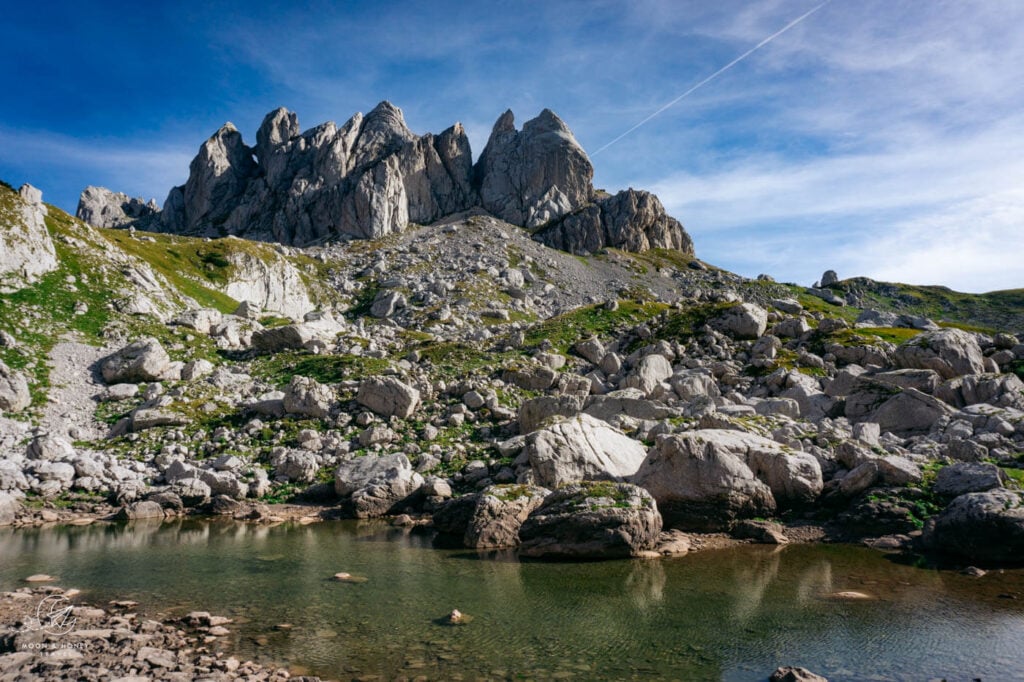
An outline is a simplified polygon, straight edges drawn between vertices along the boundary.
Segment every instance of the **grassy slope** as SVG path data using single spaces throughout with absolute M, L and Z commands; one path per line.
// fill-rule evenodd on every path
M 134 286 L 109 258 L 111 243 L 97 230 L 88 227 L 54 206 L 49 206 L 45 223 L 55 245 L 59 267 L 29 286 L 9 294 L 0 294 L 0 328 L 13 335 L 18 342 L 15 348 L 0 347 L 0 359 L 13 368 L 26 370 L 31 378 L 34 404 L 45 402 L 49 378 L 47 355 L 60 339 L 71 338 L 93 345 L 101 345 L 108 334 L 117 331 L 129 336 L 152 335 L 162 339 L 176 360 L 197 357 L 217 358 L 213 342 L 205 337 L 193 339 L 183 348 L 180 330 L 171 329 L 150 318 L 126 315 L 116 311 L 111 304 L 118 292 L 131 292 Z M 234 302 L 213 290 L 195 284 L 180 292 L 203 302 L 221 301 L 225 306 Z M 15 191 L 0 186 L 0 208 L 20 200 Z M 173 285 L 185 277 L 180 269 L 177 278 L 167 277 Z M 150 253 L 133 253 L 148 262 L 152 262 Z M 157 272 L 164 274 L 160 267 L 154 266 Z
M 922 286 L 894 283 L 876 282 L 866 278 L 854 278 L 838 283 L 835 288 L 841 291 L 853 291 L 860 294 L 866 306 L 890 311 L 926 316 L 939 322 L 970 329 L 986 331 L 1007 331 L 1024 334 L 1024 289 L 1017 289 L 977 294 L 957 292 L 942 286 Z

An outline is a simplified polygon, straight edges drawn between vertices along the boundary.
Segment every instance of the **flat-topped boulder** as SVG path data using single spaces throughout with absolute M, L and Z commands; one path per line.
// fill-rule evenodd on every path
M 656 502 L 649 493 L 636 486 L 624 483 L 600 482 L 583 482 L 564 486 L 547 497 L 542 504 L 529 515 L 519 531 L 520 556 L 559 559 L 598 559 L 628 557 L 655 548 L 663 525 Z

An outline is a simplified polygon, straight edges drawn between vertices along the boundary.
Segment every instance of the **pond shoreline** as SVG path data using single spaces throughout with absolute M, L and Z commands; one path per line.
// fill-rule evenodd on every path
M 866 619 L 864 631 L 905 632 L 903 611 L 927 603 L 928 618 L 908 617 L 956 642 L 965 634 L 942 625 L 953 615 L 992 613 L 993 624 L 1019 619 L 1022 572 L 997 572 L 980 580 L 950 571 L 921 570 L 908 561 L 850 544 L 811 542 L 774 547 L 719 535 L 693 536 L 692 553 L 684 559 L 572 562 L 520 560 L 513 552 L 480 552 L 438 547 L 428 526 L 399 526 L 382 519 L 299 525 L 310 509 L 297 506 L 286 523 L 190 516 L 158 522 L 94 522 L 88 526 L 26 527 L 7 531 L 5 549 L 24 559 L 6 568 L 0 600 L 0 680 L 13 670 L 25 679 L 92 679 L 82 667 L 101 665 L 115 643 L 121 659 L 150 658 L 168 665 L 141 672 L 153 679 L 173 679 L 164 673 L 183 672 L 187 678 L 233 679 L 228 672 L 244 672 L 243 679 L 286 680 L 278 671 L 347 680 L 376 675 L 378 679 L 445 679 L 457 672 L 507 679 L 511 671 L 531 671 L 544 680 L 557 672 L 600 679 L 662 679 L 672 671 L 715 671 L 691 679 L 765 680 L 776 666 L 797 664 L 842 680 L 843 659 L 834 660 L 815 633 L 832 631 L 841 644 L 849 632 L 834 619 Z M 41 601 L 51 595 L 70 598 L 93 650 L 58 654 L 55 662 L 20 655 L 38 634 L 22 631 Z M 899 662 L 902 671 L 964 672 L 975 667 L 949 656 L 938 665 L 913 655 Z M 650 646 L 673 627 L 694 628 L 686 646 Z M 524 625 L 540 613 L 558 636 L 537 640 Z M 474 621 L 466 628 L 439 627 L 437 620 L 457 609 Z M 610 647 L 634 652 L 627 658 L 597 656 L 604 667 L 584 669 L 592 657 Z M 780 650 L 756 633 L 774 632 L 780 621 L 789 624 Z M 725 635 L 698 616 L 708 610 L 726 615 Z M 848 669 L 880 672 L 854 648 Z M 488 653 L 498 641 L 503 650 L 513 641 L 516 655 Z M 32 573 L 53 573 L 49 582 L 26 582 Z M 59 652 L 63 639 L 58 637 L 45 646 Z M 331 579 L 341 571 L 354 580 Z M 78 593 L 50 585 L 83 588 Z
M 755 522 L 747 533 L 706 532 L 665 530 L 659 547 L 652 551 L 639 553 L 633 558 L 655 558 L 659 556 L 679 556 L 690 552 L 749 544 L 809 544 L 826 543 L 873 544 L 856 542 L 829 534 L 824 525 L 807 521 L 789 522 Z M 272 526 L 283 523 L 309 524 L 351 519 L 339 505 L 311 503 L 272 503 L 232 501 L 222 507 L 209 509 L 187 508 L 177 511 L 164 509 L 162 521 L 173 521 L 177 519 L 202 520 L 226 520 Z M 124 508 L 106 503 L 89 503 L 70 508 L 42 508 L 22 507 L 11 528 L 46 528 L 62 526 L 86 526 L 98 523 L 112 523 L 159 520 L 155 518 L 125 518 Z M 380 517 L 379 520 L 397 527 L 432 527 L 431 514 L 412 515 L 402 514 L 396 516 Z M 881 543 L 880 549 L 900 549 L 897 542 Z M 774 532 L 763 532 L 767 528 Z
M 115 600 L 103 606 L 90 603 L 79 590 L 49 585 L 41 587 L 24 587 L 0 594 L 0 623 L 6 624 L 0 631 L 0 675 L 5 679 L 39 679 L 72 681 L 115 678 L 140 679 L 181 679 L 184 675 L 193 679 L 246 680 L 273 682 L 288 680 L 318 681 L 322 678 L 294 676 L 288 670 L 238 658 L 227 643 L 231 619 L 194 611 L 183 618 L 155 620 L 137 611 L 135 602 Z

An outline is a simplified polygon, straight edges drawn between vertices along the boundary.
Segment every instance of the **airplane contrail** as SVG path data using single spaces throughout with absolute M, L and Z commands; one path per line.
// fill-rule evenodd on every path
M 591 156 L 595 156 L 619 141 L 697 90 L 745 59 L 752 54 L 806 19 L 828 4 L 832 0 L 826 0 L 792 21 L 776 32 L 764 39 L 756 45 L 664 105 L 617 137 L 595 151 Z

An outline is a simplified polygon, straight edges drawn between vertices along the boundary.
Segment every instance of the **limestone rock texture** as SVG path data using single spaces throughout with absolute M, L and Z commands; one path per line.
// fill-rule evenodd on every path
M 384 101 L 365 116 L 357 114 L 340 127 L 331 121 L 300 133 L 297 115 L 281 108 L 267 114 L 258 132 L 255 148 L 246 146 L 240 133 L 229 122 L 203 144 L 192 163 L 187 184 L 171 190 L 161 216 L 162 231 L 213 236 L 233 235 L 297 245 L 306 245 L 336 238 L 377 238 L 404 230 L 410 222 L 427 223 L 474 206 L 476 197 L 470 183 L 471 157 L 465 130 L 458 124 L 438 135 L 416 136 L 407 127 L 400 109 Z
M 632 481 L 652 494 L 670 525 L 690 530 L 718 530 L 737 519 L 771 515 L 779 504 L 800 505 L 814 501 L 823 489 L 822 473 L 819 463 L 807 453 L 789 451 L 774 441 L 752 434 L 728 430 L 702 429 L 659 438 Z
M 53 242 L 45 224 L 46 208 L 42 201 L 42 192 L 26 183 L 16 194 L 0 187 L 4 194 L 0 203 L 0 293 L 16 291 L 37 281 L 45 274 L 58 268 L 58 263 Z
M 519 531 L 521 556 L 568 559 L 584 559 L 626 557 L 654 548 L 663 525 L 655 500 L 644 490 L 628 483 L 604 483 L 584 482 L 564 486 L 547 497 L 542 504 L 528 516 Z
M 482 206 L 495 216 L 513 224 L 533 229 L 561 217 L 590 202 L 593 195 L 592 179 L 593 168 L 586 154 L 564 122 L 552 111 L 545 109 L 535 118 L 525 123 L 521 131 L 516 130 L 512 110 L 504 112 L 497 121 L 475 168 Z
M 302 132 L 296 114 L 281 107 L 267 114 L 257 133 L 255 146 L 248 146 L 235 126 L 227 122 L 203 143 L 190 165 L 187 183 L 171 189 L 161 212 L 152 205 L 100 187 L 88 187 L 81 195 L 77 217 L 100 227 L 124 227 L 208 237 L 236 236 L 297 246 L 351 239 L 375 239 L 403 231 L 411 224 L 428 224 L 471 209 L 484 210 L 509 223 L 532 230 L 536 241 L 577 254 L 610 247 L 633 251 L 661 248 L 693 253 L 693 243 L 680 223 L 667 215 L 656 195 L 630 188 L 613 196 L 594 191 L 592 163 L 563 120 L 547 108 L 517 131 L 512 111 L 501 114 L 475 166 L 465 128 L 459 122 L 439 134 L 416 135 L 408 128 L 401 110 L 385 100 L 364 116 L 358 112 L 340 127 L 331 121 Z
M 584 413 L 558 422 L 528 435 L 522 464 L 527 466 L 519 476 L 520 482 L 531 483 L 553 489 L 565 484 L 588 480 L 623 480 L 636 473 L 646 457 L 646 452 L 642 444 L 630 438 L 605 422 Z
M 109 228 L 117 228 L 126 226 L 142 219 L 159 214 L 160 208 L 153 199 L 146 203 L 143 198 L 133 198 L 124 193 L 114 192 L 103 187 L 89 186 L 81 193 L 76 213 L 76 217 L 96 227 Z

